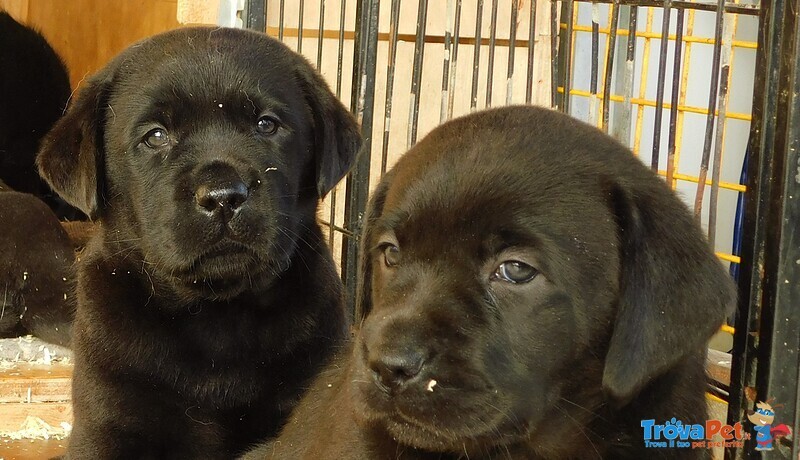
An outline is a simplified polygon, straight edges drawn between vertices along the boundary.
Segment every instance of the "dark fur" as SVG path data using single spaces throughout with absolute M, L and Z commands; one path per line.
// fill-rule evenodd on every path
M 228 458 L 276 431 L 297 400 L 301 389 L 347 333 L 340 279 L 314 216 L 320 199 L 339 181 L 353 163 L 362 139 L 355 121 L 305 59 L 266 35 L 232 29 L 186 28 L 156 36 L 133 45 L 91 79 L 47 137 L 37 160 L 43 175 L 62 196 L 100 222 L 100 231 L 88 244 L 78 269 L 78 306 L 74 331 L 75 369 L 73 384 L 74 425 L 68 453 L 74 459 L 151 458 Z M 225 218 L 201 208 L 202 189 L 227 190 L 235 183 L 247 188 L 246 200 Z M 280 120 L 275 134 L 257 133 L 257 119 L 268 113 Z M 162 147 L 148 147 L 146 133 L 155 128 L 166 129 L 170 142 Z
M 87 224 L 82 222 L 61 224 L 55 214 L 38 198 L 30 194 L 13 191 L 0 181 L 0 269 L 0 337 L 14 337 L 26 334 L 32 334 L 49 342 L 69 347 L 74 313 L 75 296 L 73 287 L 75 279 L 73 265 L 76 250 L 82 243 L 83 235 L 91 231 L 91 227 L 66 229 L 63 225 Z
M 688 424 L 706 421 L 704 357 L 706 344 L 734 303 L 735 289 L 684 204 L 624 147 L 593 128 L 559 113 L 539 108 L 513 106 L 471 115 L 438 127 L 400 160 L 373 193 L 364 239 L 361 302 L 368 314 L 355 342 L 353 354 L 328 367 L 299 406 L 278 439 L 251 453 L 247 458 L 306 459 L 466 459 L 590 459 L 697 458 L 708 454 L 702 450 L 645 449 L 640 420 L 654 418 L 659 423 L 674 417 Z M 379 376 L 380 363 L 403 363 L 416 355 L 424 361 L 418 373 L 391 391 L 383 391 Z M 513 284 L 491 278 L 498 265 L 507 260 L 522 261 L 540 270 L 529 282 Z M 383 262 L 386 241 L 399 246 L 400 262 L 390 268 Z M 431 378 L 438 384 L 426 391 Z
M 17 22 L 6 12 L 0 10 L 0 102 L 0 178 L 15 190 L 36 195 L 51 207 L 59 218 L 72 220 L 84 217 L 77 209 L 68 205 L 55 194 L 40 177 L 35 166 L 36 153 L 42 138 L 64 111 L 71 91 L 68 73 L 63 62 L 41 34 Z

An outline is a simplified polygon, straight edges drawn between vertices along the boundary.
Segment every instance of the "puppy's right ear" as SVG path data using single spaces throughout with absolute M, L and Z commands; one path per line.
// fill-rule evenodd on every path
M 359 252 L 358 283 L 356 293 L 355 322 L 357 326 L 368 315 L 372 308 L 371 296 L 372 266 L 370 254 L 370 243 L 373 238 L 374 229 L 376 220 L 382 215 L 386 196 L 392 181 L 393 174 L 390 170 L 382 179 L 371 197 L 364 219 L 364 224 L 360 239 Z
M 313 69 L 305 59 L 300 58 L 301 64 L 297 65 L 296 71 L 313 119 L 314 144 L 316 169 L 316 186 L 318 197 L 322 198 L 335 187 L 338 182 L 348 173 L 355 163 L 363 141 L 360 129 L 355 118 L 336 97 L 318 72 Z
M 652 380 L 660 376 L 689 357 L 705 350 L 709 339 L 730 313 L 736 302 L 735 285 L 709 246 L 701 230 L 686 207 L 654 173 L 646 180 L 634 180 L 625 185 L 616 184 L 609 189 L 609 196 L 619 228 L 620 255 L 620 288 L 617 316 L 605 361 L 603 389 L 616 405 L 623 406 Z
M 101 174 L 103 158 L 103 128 L 110 84 L 103 72 L 87 83 L 70 105 L 65 115 L 60 118 L 42 141 L 36 161 L 40 174 L 62 198 L 85 213 L 92 220 L 99 214 L 99 199 L 102 185 Z

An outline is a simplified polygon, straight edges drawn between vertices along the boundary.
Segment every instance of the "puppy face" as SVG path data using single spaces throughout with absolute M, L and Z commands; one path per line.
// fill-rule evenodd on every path
M 564 404 L 579 404 L 591 411 L 607 399 L 625 405 L 641 388 L 692 352 L 697 352 L 720 322 L 733 297 L 731 286 L 681 203 L 625 149 L 593 129 L 547 110 L 520 107 L 494 110 L 450 122 L 431 133 L 402 159 L 375 192 L 364 238 L 362 309 L 369 311 L 356 344 L 354 390 L 362 423 L 382 425 L 399 443 L 436 451 L 478 450 L 534 437 L 548 425 Z M 699 271 L 688 276 L 679 272 L 682 260 L 700 260 Z M 667 292 L 678 285 L 698 296 L 693 299 Z M 699 297 L 708 310 L 698 312 L 693 306 Z M 651 216 L 650 205 L 662 214 Z
M 47 138 L 38 161 L 43 173 L 57 190 L 92 216 L 102 219 L 110 229 L 109 242 L 131 241 L 160 279 L 185 297 L 229 298 L 252 286 L 267 283 L 288 264 L 304 229 L 314 224 L 315 205 L 349 169 L 360 144 L 359 132 L 352 118 L 305 61 L 278 42 L 259 34 L 227 29 L 196 28 L 174 31 L 139 43 L 118 57 L 90 82 L 66 116 Z M 66 143 L 74 148 L 66 154 L 57 151 Z

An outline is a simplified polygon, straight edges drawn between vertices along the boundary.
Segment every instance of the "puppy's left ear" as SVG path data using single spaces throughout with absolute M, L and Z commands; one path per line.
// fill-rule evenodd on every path
M 103 132 L 105 121 L 105 108 L 111 87 L 112 63 L 108 67 L 90 79 L 71 103 L 67 111 L 55 124 L 43 139 L 36 160 L 40 175 L 47 181 L 51 188 L 70 204 L 80 209 L 91 219 L 95 219 L 100 211 L 103 186 L 102 174 L 104 153 Z
M 330 90 L 327 84 L 318 73 L 307 64 L 298 66 L 298 76 L 313 117 L 314 149 L 316 168 L 316 180 L 317 192 L 320 198 L 324 197 L 349 171 L 354 164 L 362 143 L 362 138 L 359 127 L 355 119 L 351 114 Z
M 619 227 L 620 253 L 620 295 L 616 321 L 605 363 L 603 382 L 604 392 L 622 406 L 632 399 L 646 384 L 689 356 L 705 350 L 708 340 L 735 305 L 736 293 L 734 284 L 710 248 L 703 234 L 687 208 L 661 180 L 636 180 L 626 186 L 614 184 L 610 191 L 611 205 L 616 215 Z

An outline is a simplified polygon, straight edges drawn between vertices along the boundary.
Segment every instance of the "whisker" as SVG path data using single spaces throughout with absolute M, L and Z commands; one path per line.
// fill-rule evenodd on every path
M 585 407 L 563 397 L 560 397 L 561 400 L 565 402 L 570 404 L 575 407 L 582 410 L 587 413 L 597 418 L 606 422 L 611 423 L 610 421 L 599 414 Z M 603 407 L 606 403 L 602 403 L 598 408 Z
M 562 408 L 557 404 L 553 406 L 557 409 L 569 419 L 573 422 L 580 432 L 587 440 L 595 452 L 598 458 L 602 459 L 603 457 L 600 453 L 592 440 L 586 432 L 587 430 L 591 432 L 595 435 L 597 434 L 588 429 L 583 429 L 586 428 L 575 419 L 563 408 Z

